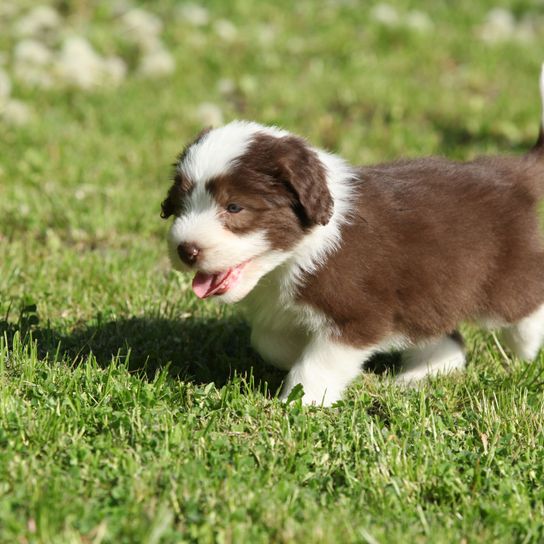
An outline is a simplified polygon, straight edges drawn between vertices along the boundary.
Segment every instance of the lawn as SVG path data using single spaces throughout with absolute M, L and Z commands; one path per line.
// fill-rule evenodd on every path
M 51 2 L 59 18 L 41 30 L 20 22 L 37 4 L 29 0 L 2 0 L 0 7 L 0 69 L 12 84 L 0 86 L 0 543 L 324 542 L 328 543 L 457 542 L 544 542 L 544 351 L 531 366 L 509 357 L 495 336 L 464 326 L 470 356 L 467 375 L 438 378 L 417 391 L 396 388 L 389 373 L 363 373 L 342 402 L 330 409 L 281 404 L 276 397 L 283 374 L 265 365 L 249 346 L 249 333 L 237 309 L 195 299 L 188 278 L 170 270 L 164 243 L 167 223 L 158 217 L 175 155 L 205 125 L 241 117 L 283 126 L 356 163 L 370 163 L 405 156 L 442 154 L 463 160 L 484 153 L 521 153 L 535 141 L 540 114 L 537 81 L 543 56 L 544 8 L 538 0 L 484 1 L 393 2 L 216 0 L 195 5 L 167 0 L 141 2 L 150 30 L 131 29 L 126 17 L 137 2 L 77 0 Z M 63 44 L 73 35 L 85 38 L 98 58 L 114 60 L 82 71 Z M 23 39 L 46 44 L 48 54 L 39 53 Z M 375 366 L 394 363 L 395 355 L 382 357 Z

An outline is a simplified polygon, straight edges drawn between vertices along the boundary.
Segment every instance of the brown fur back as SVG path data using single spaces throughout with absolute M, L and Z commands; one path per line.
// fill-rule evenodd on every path
M 376 344 L 395 332 L 415 341 L 453 331 L 460 321 L 484 319 L 507 323 L 514 322 L 534 311 L 544 300 L 544 243 L 539 229 L 536 207 L 544 186 L 544 172 L 538 156 L 532 154 L 522 158 L 483 158 L 467 163 L 459 163 L 440 158 L 429 158 L 360 168 L 355 217 L 343 230 L 343 246 L 330 257 L 326 265 L 308 278 L 299 295 L 301 299 L 328 314 L 351 344 L 363 346 Z

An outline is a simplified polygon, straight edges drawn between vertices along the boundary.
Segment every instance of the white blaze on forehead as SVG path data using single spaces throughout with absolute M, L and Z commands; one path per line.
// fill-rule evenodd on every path
M 212 130 L 203 136 L 200 141 L 190 146 L 184 159 L 177 167 L 187 178 L 197 185 L 204 184 L 211 179 L 226 173 L 230 168 L 233 162 L 244 154 L 256 133 L 262 133 L 277 137 L 289 135 L 286 131 L 273 127 L 265 127 L 257 123 L 242 121 L 234 121 L 224 126 Z
M 212 212 L 215 214 L 220 212 L 217 202 L 213 198 L 211 193 L 207 190 L 204 184 L 197 184 L 194 188 L 189 197 L 185 200 L 184 217 L 197 215 L 195 214 Z
M 221 211 L 210 193 L 205 188 L 203 184 L 195 187 L 186 201 L 182 215 L 175 220 L 170 231 L 170 241 L 177 245 L 181 243 L 193 243 L 202 249 L 204 249 L 212 245 L 222 233 L 225 230 L 220 220 Z

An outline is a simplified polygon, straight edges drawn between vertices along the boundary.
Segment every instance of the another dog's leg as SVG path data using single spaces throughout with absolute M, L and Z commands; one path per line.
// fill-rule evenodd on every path
M 502 338 L 509 349 L 518 357 L 525 360 L 533 360 L 536 356 L 544 340 L 544 305 L 541 305 L 535 312 L 521 320 L 516 324 L 506 327 L 502 331 Z
M 434 376 L 438 374 L 447 373 L 456 370 L 462 370 L 465 366 L 465 354 L 464 343 L 461 335 L 457 331 L 445 336 L 431 341 L 421 346 L 409 349 L 403 352 L 402 357 L 402 370 L 396 378 L 396 383 L 404 385 L 414 386 L 420 381 L 429 376 Z
M 363 362 L 373 353 L 373 349 L 360 349 L 341 344 L 329 339 L 319 337 L 313 339 L 305 349 L 300 358 L 295 364 L 287 375 L 280 398 L 285 400 L 296 385 L 301 384 L 304 389 L 303 403 L 329 406 L 341 398 L 342 394 L 351 381 L 359 375 Z

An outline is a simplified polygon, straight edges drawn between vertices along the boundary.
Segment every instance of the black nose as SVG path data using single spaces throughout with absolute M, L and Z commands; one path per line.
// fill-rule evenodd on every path
M 188 265 L 192 265 L 196 262 L 197 258 L 200 253 L 200 249 L 195 244 L 191 243 L 182 243 L 177 246 L 177 251 L 180 258 L 184 263 Z

